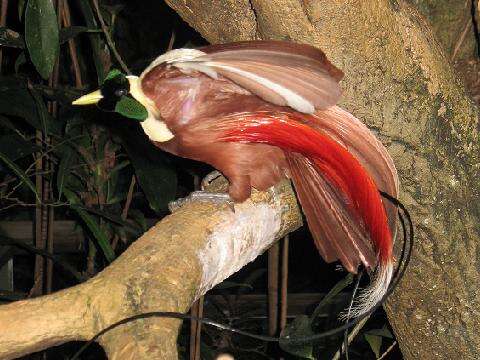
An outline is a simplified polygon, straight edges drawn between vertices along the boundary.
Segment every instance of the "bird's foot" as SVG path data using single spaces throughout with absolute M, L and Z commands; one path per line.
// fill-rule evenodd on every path
M 229 194 L 223 193 L 211 193 L 203 191 L 193 191 L 189 196 L 170 202 L 168 206 L 171 213 L 173 213 L 186 204 L 193 202 L 208 202 L 220 205 L 227 205 L 235 213 L 234 203 Z
M 212 181 L 223 175 L 217 170 L 215 170 L 211 172 L 204 177 L 201 183 L 201 188 L 202 192 Z

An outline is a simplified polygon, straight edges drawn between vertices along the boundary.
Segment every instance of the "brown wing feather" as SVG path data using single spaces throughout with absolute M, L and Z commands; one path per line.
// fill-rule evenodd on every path
M 259 57 L 250 60 L 234 59 L 217 59 L 214 57 L 206 63 L 219 74 L 233 81 L 244 88 L 266 100 L 280 106 L 284 106 L 288 105 L 286 99 L 279 97 L 277 92 L 266 87 L 264 83 L 253 81 L 247 77 L 237 74 L 222 66 L 232 67 L 261 77 L 290 90 L 301 96 L 314 105 L 315 109 L 323 109 L 336 104 L 341 95 L 341 90 L 336 80 L 321 68 L 305 66 L 295 61 L 273 61 L 265 54 L 263 54 L 264 58 Z M 281 100 L 271 100 L 277 96 Z
M 399 181 L 396 169 L 392 159 L 383 145 L 368 128 L 365 124 L 348 112 L 335 105 L 326 110 L 316 112 L 314 116 L 308 117 L 309 120 L 308 125 L 313 127 L 327 134 L 333 139 L 345 146 L 357 159 L 367 171 L 374 180 L 379 190 L 386 192 L 394 197 L 398 197 L 399 191 Z M 386 201 L 385 205 L 392 235 L 396 233 L 397 215 L 397 210 L 395 206 Z
M 321 174 L 309 160 L 300 154 L 288 153 L 287 158 L 293 182 L 304 213 L 316 245 L 321 255 L 328 263 L 339 259 L 349 272 L 356 272 L 358 267 L 361 262 L 368 266 L 373 267 L 376 262 L 376 257 L 366 230 L 358 225 L 360 222 L 347 211 L 346 200 L 323 178 Z
M 263 40 L 257 41 L 248 41 L 223 44 L 210 45 L 202 48 L 200 50 L 209 54 L 218 54 L 218 56 L 225 56 L 225 53 L 229 53 L 233 51 L 237 51 L 237 54 L 247 50 L 257 50 L 275 52 L 278 56 L 281 54 L 296 55 L 318 62 L 320 67 L 328 72 L 336 81 L 340 81 L 344 75 L 342 71 L 334 66 L 327 58 L 325 54 L 318 48 L 308 45 L 285 41 Z M 243 52 L 246 54 L 249 52 Z
M 323 52 L 311 46 L 289 42 L 271 41 L 254 41 L 210 46 L 199 49 L 207 55 L 201 55 L 190 58 L 180 58 L 169 63 L 186 71 L 201 71 L 211 76 L 216 73 L 234 82 L 245 89 L 265 100 L 276 105 L 289 106 L 298 111 L 311 113 L 316 109 L 324 109 L 336 104 L 341 95 L 341 90 L 338 81 L 343 77 L 343 73 L 329 62 Z
M 318 248 L 327 261 L 331 260 L 340 259 L 347 269 L 356 269 L 359 262 L 375 264 L 375 256 L 364 228 L 357 226 L 361 223 L 353 220 L 350 213 L 344 211 L 348 207 L 337 191 L 329 186 L 308 160 L 297 154 L 288 154 L 288 159 L 293 181 L 304 212 Z M 393 162 L 386 149 L 382 144 L 365 125 L 351 114 L 341 108 L 334 106 L 322 111 L 318 111 L 312 116 L 305 117 L 307 124 L 326 134 L 349 150 L 373 178 L 379 190 L 385 191 L 394 197 L 398 197 L 399 185 L 397 173 Z M 386 201 L 385 206 L 388 217 L 389 226 L 393 236 L 395 236 L 397 219 L 397 209 L 391 204 Z

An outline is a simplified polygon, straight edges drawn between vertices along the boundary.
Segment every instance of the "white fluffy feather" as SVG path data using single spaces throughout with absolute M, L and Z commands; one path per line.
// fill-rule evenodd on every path
M 142 73 L 140 77 L 141 78 L 156 66 L 157 66 L 163 63 L 171 64 L 173 63 L 187 61 L 192 60 L 200 56 L 206 55 L 206 53 L 196 49 L 185 49 L 175 49 L 168 52 L 156 58 Z
M 361 292 L 351 309 L 342 313 L 339 317 L 343 320 L 346 320 L 360 316 L 370 311 L 374 306 L 380 302 L 388 290 L 393 274 L 393 261 L 388 263 L 385 265 L 379 264 L 371 276 L 371 282 L 369 286 L 363 290 Z
M 312 114 L 315 110 L 314 105 L 303 97 L 289 89 L 282 86 L 267 79 L 252 73 L 234 67 L 212 62 L 213 63 L 206 62 L 205 65 L 209 66 L 214 66 L 218 68 L 224 69 L 254 81 L 260 84 L 273 91 L 282 97 L 285 101 L 287 105 L 296 110 L 300 112 L 305 113 Z

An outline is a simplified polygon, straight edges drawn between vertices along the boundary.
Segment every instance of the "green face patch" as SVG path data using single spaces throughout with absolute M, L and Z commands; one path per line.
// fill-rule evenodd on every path
M 146 108 L 139 102 L 130 96 L 122 96 L 116 104 L 115 108 L 115 112 L 116 112 L 126 117 L 140 121 L 144 121 L 148 116 L 148 112 Z
M 126 80 L 126 77 L 120 70 L 116 69 L 112 69 L 107 75 L 104 80 L 104 82 L 111 80 L 115 79 L 113 78 L 118 78 L 122 80 Z
M 99 108 L 108 112 L 116 112 L 126 117 L 140 121 L 144 121 L 148 116 L 148 111 L 142 104 L 130 95 L 130 84 L 126 76 L 117 69 L 113 69 L 107 75 L 100 89 L 103 97 L 98 103 Z

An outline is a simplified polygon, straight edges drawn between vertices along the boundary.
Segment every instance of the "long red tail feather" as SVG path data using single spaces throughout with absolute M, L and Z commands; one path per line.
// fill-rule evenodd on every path
M 392 260 L 393 239 L 388 225 L 388 221 L 384 206 L 377 187 L 373 180 L 351 153 L 346 148 L 322 133 L 304 124 L 308 115 L 284 112 L 258 112 L 254 114 L 249 113 L 242 115 L 240 121 L 237 113 L 235 122 L 230 124 L 223 134 L 222 141 L 265 143 L 279 147 L 287 151 L 301 154 L 312 161 L 326 179 L 348 199 L 350 210 L 360 218 L 369 234 L 380 263 L 385 264 Z

